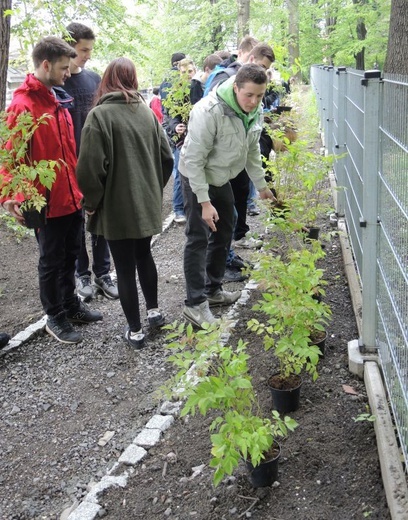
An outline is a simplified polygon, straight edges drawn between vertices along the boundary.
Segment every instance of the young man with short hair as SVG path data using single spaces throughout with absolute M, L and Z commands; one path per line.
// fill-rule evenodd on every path
M 74 99 L 74 105 L 69 110 L 73 120 L 77 154 L 79 156 L 81 135 L 86 118 L 92 106 L 95 93 L 100 82 L 100 75 L 84 68 L 91 56 L 95 41 L 95 36 L 92 29 L 80 23 L 74 22 L 65 27 L 68 35 L 64 36 L 68 44 L 76 51 L 76 57 L 70 59 L 70 77 L 66 80 L 64 88 Z M 117 286 L 111 277 L 110 272 L 111 266 L 109 246 L 104 237 L 91 234 L 92 258 L 93 256 L 92 269 L 94 276 L 94 286 L 109 299 L 115 299 L 119 298 Z M 84 215 L 80 250 L 76 264 L 77 292 L 86 302 L 93 298 L 93 290 L 91 278 L 90 261 L 86 246 L 85 215 Z
M 240 296 L 240 291 L 228 292 L 223 290 L 222 281 L 226 265 L 226 259 L 233 231 L 234 217 L 234 196 L 230 181 L 245 168 L 258 190 L 262 199 L 273 199 L 272 193 L 267 186 L 262 165 L 259 144 L 259 138 L 262 126 L 262 113 L 260 104 L 266 89 L 267 82 L 265 70 L 254 63 L 241 66 L 236 76 L 230 78 L 195 105 L 191 111 L 187 135 L 180 154 L 179 169 L 182 175 L 182 182 L 187 220 L 186 233 L 187 240 L 184 252 L 184 269 L 187 293 L 186 304 L 183 311 L 184 317 L 196 326 L 201 328 L 204 322 L 212 323 L 216 321 L 209 307 L 233 304 Z
M 221 63 L 222 67 L 212 78 L 210 85 L 206 89 L 206 95 L 217 85 L 232 76 L 236 74 L 240 67 L 248 61 L 248 57 L 253 48 L 259 43 L 259 40 L 247 34 L 241 41 L 238 47 L 237 55 L 232 54 L 225 60 Z
M 47 314 L 46 331 L 59 341 L 65 343 L 79 343 L 82 339 L 82 335 L 72 327 L 71 323 L 86 323 L 102 320 L 101 312 L 91 310 L 79 300 L 75 292 L 75 262 L 79 251 L 82 220 L 81 200 L 82 196 L 77 183 L 75 171 L 77 163 L 74 133 L 71 116 L 61 100 L 66 103 L 68 96 L 62 87 L 70 74 L 70 59 L 76 57 L 76 53 L 64 40 L 54 37 L 46 37 L 35 46 L 32 54 L 35 70 L 34 74 L 28 74 L 24 83 L 15 91 L 9 110 L 9 125 L 13 127 L 19 114 L 29 111 L 35 120 L 45 113 L 51 115 L 46 124 L 40 125 L 33 135 L 30 148 L 30 156 L 24 159 L 28 161 L 55 160 L 59 166 L 55 168 L 56 177 L 51 189 L 46 190 L 40 186 L 39 190 L 47 199 L 46 214 L 47 218 L 46 225 L 35 231 L 40 253 L 38 269 L 40 297 L 44 310 Z M 23 217 L 19 208 L 21 203 L 21 194 L 15 193 L 11 199 L 1 200 L 4 208 L 13 216 L 24 223 Z

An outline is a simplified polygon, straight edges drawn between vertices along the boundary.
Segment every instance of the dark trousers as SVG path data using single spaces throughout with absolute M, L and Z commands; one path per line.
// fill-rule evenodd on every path
M 221 187 L 209 186 L 209 195 L 212 204 L 218 212 L 219 220 L 216 224 L 217 232 L 211 232 L 207 224 L 202 218 L 202 205 L 198 203 L 196 195 L 192 192 L 188 179 L 182 175 L 183 196 L 187 221 L 185 231 L 187 239 L 184 252 L 184 270 L 187 296 L 186 305 L 191 306 L 197 305 L 205 301 L 207 295 L 212 294 L 222 287 L 222 279 L 225 273 L 226 261 L 233 231 L 234 215 L 234 198 L 230 182 Z
M 234 231 L 234 239 L 239 240 L 244 237 L 249 230 L 249 227 L 246 222 L 247 214 L 247 201 L 250 189 L 250 184 L 248 175 L 246 170 L 242 170 L 235 178 L 230 181 L 234 196 L 235 206 L 237 213 L 237 222 Z
M 47 315 L 53 316 L 79 303 L 75 291 L 75 263 L 79 252 L 82 223 L 82 211 L 78 211 L 69 215 L 48 219 L 46 226 L 35 233 L 39 246 L 40 255 L 38 267 L 40 296 L 41 302 Z
M 151 237 L 147 237 L 140 239 L 108 240 L 109 245 L 115 265 L 117 277 L 119 297 L 121 305 L 131 331 L 136 332 L 141 329 L 141 325 L 138 292 L 136 280 L 136 268 L 143 295 L 145 299 L 147 310 L 158 307 L 158 279 L 156 266 L 151 253 Z
M 92 270 L 96 278 L 99 278 L 109 273 L 110 269 L 110 255 L 108 243 L 104 237 L 91 234 L 92 260 Z M 86 243 L 85 216 L 83 219 L 80 250 L 79 253 L 76 266 L 76 272 L 77 276 L 90 276 L 91 272 L 89 268 L 90 262 L 87 250 Z

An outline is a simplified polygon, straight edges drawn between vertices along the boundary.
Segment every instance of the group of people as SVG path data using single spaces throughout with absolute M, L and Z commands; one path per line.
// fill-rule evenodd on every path
M 48 190 L 38 184 L 38 189 L 46 199 L 46 225 L 34 230 L 39 247 L 39 287 L 41 303 L 47 316 L 45 330 L 62 343 L 80 343 L 83 335 L 71 324 L 96 322 L 104 319 L 100 312 L 89 307 L 83 300 L 91 295 L 84 290 L 90 285 L 83 283 L 77 287 L 76 278 L 90 276 L 88 265 L 80 256 L 85 214 L 87 218 L 87 229 L 92 233 L 94 282 L 110 299 L 119 297 L 128 324 L 124 337 L 133 347 L 140 348 L 144 343 L 136 282 L 136 268 L 146 302 L 148 323 L 152 326 L 163 326 L 164 318 L 158 308 L 157 273 L 150 249 L 150 238 L 161 230 L 161 206 L 163 189 L 171 174 L 173 163 L 172 154 L 162 127 L 139 93 L 135 66 L 130 59 L 118 58 L 111 62 L 101 78 L 83 68 L 91 53 L 95 38 L 92 31 L 83 24 L 69 24 L 63 38 L 51 36 L 42 39 L 33 49 L 34 73 L 28 74 L 25 81 L 15 92 L 8 110 L 8 124 L 13 127 L 19 114 L 29 111 L 36 120 L 45 113 L 50 115 L 47 125 L 40 125 L 33 135 L 26 161 L 32 164 L 43 159 L 60 162 L 52 188 Z M 24 225 L 21 209 L 21 194 L 17 193 L 12 197 L 0 199 L 3 208 Z M 114 261 L 117 278 L 117 290 L 110 276 L 110 253 Z M 2 171 L 3 183 L 8 181 L 7 171 Z
M 271 47 L 247 36 L 241 44 L 236 58 L 213 74 L 208 95 L 204 96 L 205 84 L 222 57 L 209 58 L 198 83 L 194 83 L 196 72 L 194 64 L 179 53 L 173 65 L 190 79 L 197 95 L 186 123 L 167 121 L 165 111 L 163 126 L 140 93 L 135 65 L 128 58 L 116 58 L 109 64 L 101 78 L 84 67 L 91 54 L 95 37 L 90 29 L 80 23 L 69 25 L 63 38 L 48 36 L 35 45 L 32 56 L 35 70 L 15 92 L 9 110 L 9 126 L 15 124 L 17 115 L 28 110 L 36 119 L 46 113 L 52 115 L 48 125 L 41 125 L 33 135 L 30 155 L 25 161 L 63 160 L 51 190 L 38 186 L 46 199 L 46 225 L 34 231 L 39 247 L 39 280 L 40 298 L 47 317 L 45 330 L 62 343 L 79 343 L 83 337 L 71 323 L 89 323 L 102 320 L 102 314 L 82 301 L 93 296 L 85 291 L 90 285 L 89 259 L 81 260 L 80 253 L 84 246 L 84 218 L 92 235 L 94 283 L 109 298 L 119 298 L 127 323 L 124 338 L 134 349 L 145 346 L 145 335 L 141 321 L 136 275 L 137 271 L 150 327 L 161 327 L 166 320 L 158 305 L 158 276 L 151 250 L 151 238 L 162 229 L 161 214 L 163 190 L 173 171 L 179 176 L 182 194 L 186 239 L 183 259 L 187 293 L 183 316 L 198 327 L 216 321 L 209 306 L 231 305 L 240 297 L 240 291 L 228 292 L 222 287 L 233 238 L 236 243 L 246 238 L 245 215 L 250 179 L 262 199 L 274 199 L 265 179 L 259 145 L 262 128 L 262 102 L 268 83 L 266 72 L 275 58 Z M 13 197 L 0 200 L 4 209 L 24 224 L 24 218 L 20 210 L 21 198 L 17 192 Z M 176 155 L 162 126 L 173 129 L 181 139 Z M 113 259 L 117 276 L 117 290 L 110 275 L 110 253 Z M 176 131 L 179 124 L 184 124 L 183 131 Z M 7 182 L 7 172 L 3 172 L 3 182 Z
M 169 137 L 169 141 L 172 145 L 174 156 L 173 212 L 175 222 L 183 223 L 187 220 L 184 211 L 183 193 L 179 166 L 179 155 L 185 140 L 189 116 L 186 116 L 186 106 L 192 107 L 221 83 L 235 75 L 243 64 L 252 63 L 259 65 L 268 72 L 275 58 L 273 50 L 268 44 L 261 42 L 251 36 L 247 36 L 242 39 L 236 53 L 232 53 L 225 51 L 218 51 L 208 56 L 203 63 L 202 70 L 198 71 L 192 60 L 186 58 L 184 53 L 174 53 L 171 58 L 172 67 L 170 76 L 160 86 L 159 92 L 164 106 L 162 111 L 163 125 Z M 242 269 L 246 267 L 245 261 L 236 253 L 236 248 L 256 249 L 262 246 L 262 241 L 251 237 L 249 233 L 250 229 L 247 220 L 247 215 L 259 215 L 259 210 L 254 201 L 257 196 L 255 187 L 244 168 L 237 176 L 231 179 L 231 184 L 234 194 L 234 211 L 235 219 L 233 235 L 234 246 L 229 248 L 223 281 L 241 281 L 245 279 Z M 178 91 L 183 80 L 190 83 L 190 94 L 189 99 L 185 99 L 183 106 Z M 271 91 L 271 82 L 268 77 L 268 90 Z M 263 104 L 267 101 L 264 95 Z M 153 103 L 158 104 L 156 98 Z M 179 73 L 180 79 L 176 78 Z M 176 94 L 172 95 L 175 90 Z

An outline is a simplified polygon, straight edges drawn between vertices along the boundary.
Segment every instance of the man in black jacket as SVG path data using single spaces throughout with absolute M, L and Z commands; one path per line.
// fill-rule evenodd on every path
M 73 120 L 77 154 L 79 155 L 81 135 L 86 118 L 92 106 L 95 93 L 100 83 L 100 75 L 84 68 L 91 55 L 96 37 L 90 28 L 82 24 L 74 22 L 68 25 L 66 29 L 70 36 L 66 38 L 77 54 L 76 58 L 72 58 L 70 64 L 71 76 L 66 80 L 64 88 L 74 99 L 74 106 L 69 109 Z M 106 240 L 101 236 L 92 235 L 91 240 L 93 261 L 92 266 L 95 287 L 110 299 L 117 299 L 119 295 L 116 283 L 112 279 L 110 273 L 111 266 L 109 246 Z M 86 302 L 93 298 L 93 291 L 91 280 L 90 262 L 86 246 L 85 220 L 83 220 L 81 244 L 76 266 L 77 292 Z

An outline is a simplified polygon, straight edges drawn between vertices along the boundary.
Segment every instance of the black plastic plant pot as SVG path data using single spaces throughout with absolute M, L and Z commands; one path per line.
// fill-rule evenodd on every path
M 271 486 L 274 482 L 278 480 L 278 466 L 281 450 L 279 443 L 275 443 L 272 448 L 271 455 L 268 454 L 265 459 L 261 461 L 259 465 L 254 467 L 250 461 L 246 461 L 246 464 L 251 484 L 254 488 L 266 487 Z
M 286 381 L 280 378 L 279 374 L 275 374 L 268 380 L 268 384 L 271 391 L 274 409 L 281 413 L 286 413 L 295 411 L 299 408 L 300 402 L 300 394 L 302 383 L 301 377 L 296 375 L 292 376 L 290 381 Z M 278 385 L 276 381 L 279 381 Z
M 308 232 L 305 238 L 307 239 L 305 240 L 318 240 L 319 238 L 319 234 L 320 228 L 316 227 L 310 227 Z
M 277 106 L 275 112 L 276 114 L 280 114 L 284 112 L 288 112 L 292 110 L 292 107 L 288 106 Z
M 310 343 L 311 345 L 315 345 L 320 349 L 321 353 L 321 357 L 324 357 L 325 351 L 325 347 L 327 336 L 327 332 L 325 331 L 321 332 L 320 330 L 318 335 L 315 333 L 310 336 Z
M 23 215 L 26 227 L 30 229 L 35 229 L 44 228 L 46 224 L 46 207 L 44 207 L 39 211 L 33 208 L 30 208 L 22 211 L 22 215 Z

